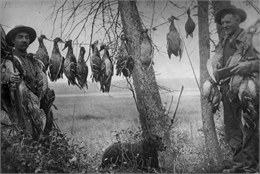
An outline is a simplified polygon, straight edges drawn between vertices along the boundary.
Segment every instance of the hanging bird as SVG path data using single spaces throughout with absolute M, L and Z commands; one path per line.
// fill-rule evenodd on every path
M 179 56 L 181 61 L 183 50 L 183 45 L 182 41 L 180 37 L 180 35 L 176 28 L 174 24 L 174 20 L 180 20 L 174 16 L 172 16 L 167 20 L 171 23 L 169 29 L 169 33 L 167 33 L 167 50 L 169 58 L 171 58 L 171 54 L 174 54 L 176 57 Z
M 92 74 L 92 82 L 99 82 L 100 80 L 101 63 L 101 60 L 99 51 L 97 45 L 98 45 L 98 41 L 95 41 L 94 43 L 90 45 L 92 49 L 92 55 L 90 59 L 90 63 Z
M 186 37 L 187 39 L 189 34 L 192 39 L 193 37 L 193 32 L 195 28 L 196 24 L 195 26 L 195 23 L 190 16 L 190 9 L 189 7 L 187 11 L 188 19 L 185 25 Z
M 77 69 L 76 71 L 77 67 L 76 68 L 77 64 L 76 58 L 73 52 L 72 44 L 72 40 L 67 40 L 69 41 L 66 41 L 63 49 L 64 51 L 67 47 L 68 49 L 65 59 L 64 64 L 64 69 L 63 69 L 66 76 L 68 80 L 68 84 L 76 85 L 78 86 L 77 82 L 76 81 L 76 77 Z
M 142 34 L 141 49 L 141 61 L 143 65 L 150 66 L 153 62 L 153 57 L 154 49 L 152 45 L 152 41 L 149 35 L 148 34 L 148 29 L 146 29 L 140 34 Z
M 49 70 L 48 75 L 51 81 L 56 81 L 61 78 L 63 78 L 63 72 L 64 58 L 61 54 L 58 45 L 58 43 L 65 43 L 58 37 L 54 39 L 53 49 L 52 52 L 49 63 Z
M 110 87 L 113 74 L 113 64 L 110 56 L 108 51 L 109 47 L 105 45 L 101 45 L 100 50 L 104 50 L 104 53 L 102 58 L 101 67 L 101 76 L 100 80 L 101 90 L 103 92 L 108 92 L 110 91 Z
M 49 56 L 46 48 L 44 44 L 43 39 L 50 40 L 48 39 L 47 39 L 45 35 L 40 35 L 42 36 L 38 37 L 39 45 L 38 49 L 36 53 L 36 57 L 39 61 L 40 59 L 44 65 L 43 71 L 46 73 L 47 70 L 49 65 Z
M 120 45 L 118 53 L 116 57 L 116 70 L 117 68 L 116 76 L 121 75 L 122 72 L 125 77 L 131 77 L 134 66 L 134 60 L 132 56 L 128 54 L 126 44 L 127 39 L 126 39 L 124 35 L 121 35 L 120 40 L 121 38 L 121 45 Z
M 84 47 L 81 47 L 80 50 L 79 56 L 77 64 L 77 71 L 76 78 L 80 87 L 82 87 L 79 89 L 83 89 L 84 87 L 88 88 L 87 81 L 88 71 L 88 67 L 85 61 L 84 62 L 84 58 L 85 52 L 86 52 Z

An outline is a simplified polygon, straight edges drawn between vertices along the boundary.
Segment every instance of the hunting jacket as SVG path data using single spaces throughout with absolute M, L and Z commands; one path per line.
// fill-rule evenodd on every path
M 40 91 L 41 91 L 44 84 L 42 84 L 43 76 L 43 72 L 40 63 L 34 58 L 32 54 L 21 54 L 14 50 L 13 53 L 13 62 L 11 60 L 7 59 L 2 59 L 1 68 L 1 84 L 9 84 L 10 80 L 10 74 L 14 72 L 13 64 L 15 65 L 15 71 L 20 73 L 20 75 L 25 82 L 25 83 L 29 90 L 39 97 Z
M 252 35 L 243 29 L 239 28 L 233 35 L 229 37 L 225 36 L 220 40 L 219 44 L 223 49 L 223 55 L 221 59 L 219 61 L 220 66 L 223 67 L 229 67 L 232 60 L 232 56 L 237 53 L 239 53 L 242 55 L 240 61 L 239 59 L 237 63 L 241 61 L 249 61 L 251 65 L 251 69 L 250 72 L 258 72 L 259 74 L 259 65 L 260 53 L 257 52 L 254 48 L 252 44 Z

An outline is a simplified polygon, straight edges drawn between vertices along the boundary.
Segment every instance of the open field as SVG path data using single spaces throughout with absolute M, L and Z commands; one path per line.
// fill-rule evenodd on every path
M 50 87 L 54 89 L 56 94 L 55 104 L 59 110 L 54 110 L 54 117 L 60 129 L 77 142 L 82 144 L 88 151 L 88 157 L 93 159 L 92 167 L 95 168 L 100 164 L 101 155 L 105 148 L 117 140 L 115 134 L 124 132 L 125 135 L 123 140 L 127 140 L 127 131 L 138 132 L 140 127 L 137 109 L 131 92 L 127 89 L 112 87 L 111 93 L 107 94 L 100 93 L 97 84 L 89 84 L 89 89 L 82 91 L 79 90 L 75 87 L 69 86 L 66 84 L 52 84 Z M 179 168 L 185 168 L 190 171 L 193 170 L 187 168 L 197 164 L 201 157 L 195 153 L 201 153 L 205 150 L 203 134 L 200 130 L 202 127 L 200 100 L 200 96 L 199 91 L 195 88 L 184 88 L 175 120 L 171 135 L 172 147 L 169 148 L 175 158 L 164 159 L 163 166 Z M 170 109 L 169 115 L 172 116 L 175 109 L 179 94 L 180 86 L 175 86 L 175 90 L 170 84 L 170 81 L 162 82 L 158 84 L 168 87 L 171 86 L 172 91 L 171 93 L 161 89 L 161 98 L 164 106 L 168 109 L 172 99 L 172 105 Z M 173 164 L 173 160 L 178 161 L 178 163 Z M 178 158 L 176 154 L 179 154 Z

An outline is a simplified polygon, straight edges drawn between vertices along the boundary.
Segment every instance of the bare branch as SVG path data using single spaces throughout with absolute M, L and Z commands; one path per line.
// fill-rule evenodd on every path
M 255 9 L 258 14 L 260 14 L 260 9 L 255 5 L 254 5 L 252 1 L 248 0 L 246 0 L 245 4 L 246 3 L 247 6 L 248 4 Z M 258 1 L 258 3 L 259 3 L 259 2 Z
M 99 4 L 98 8 L 96 9 L 92 22 L 91 33 L 90 37 L 91 35 L 90 39 L 90 43 L 92 43 L 92 38 L 95 24 L 96 18 L 100 8 L 101 8 L 102 5 L 104 1 L 103 0 L 99 0 L 99 2 L 98 0 L 96 4 Z M 88 57 L 86 63 L 90 57 L 90 51 L 91 53 L 90 48 L 89 46 L 89 52 Z

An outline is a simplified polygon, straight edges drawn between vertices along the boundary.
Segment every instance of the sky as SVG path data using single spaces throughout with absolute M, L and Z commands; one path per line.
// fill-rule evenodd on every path
M 187 15 L 186 14 L 179 17 L 180 20 L 175 22 L 176 27 L 179 31 L 184 42 L 185 47 L 183 56 L 181 62 L 178 57 L 173 56 L 169 60 L 166 49 L 166 35 L 169 30 L 169 22 L 161 26 L 157 27 L 157 30 L 152 32 L 151 35 L 153 42 L 162 50 L 154 55 L 154 69 L 157 75 L 156 76 L 157 79 L 164 78 L 162 79 L 171 78 L 195 78 L 189 61 L 189 57 L 195 70 L 196 77 L 199 77 L 199 58 L 198 35 L 197 17 L 192 15 L 197 14 L 197 10 L 196 8 L 190 12 L 196 24 L 195 30 L 193 34 L 193 38 L 186 38 L 186 34 L 184 29 L 184 25 L 187 19 Z M 17 25 L 25 25 L 30 26 L 36 30 L 38 36 L 42 33 L 51 39 L 52 27 L 53 26 L 52 21 L 49 17 L 52 12 L 54 4 L 54 0 L 1 0 L 1 12 L 0 21 L 6 33 L 12 28 Z M 164 23 L 172 15 L 178 16 L 184 13 L 185 11 L 181 9 L 175 8 L 169 4 L 165 8 L 165 1 L 156 1 L 155 9 L 156 9 L 154 25 L 153 26 Z M 245 22 L 241 24 L 241 28 L 246 28 L 256 20 L 258 16 L 255 10 L 246 6 L 242 1 L 237 1 L 231 0 L 231 3 L 246 11 L 248 16 Z M 139 2 L 138 7 L 143 14 L 151 15 L 152 7 L 148 3 L 144 2 Z M 38 48 L 38 43 L 37 39 L 29 46 L 28 52 L 36 52 Z M 179 6 L 187 7 L 191 5 L 191 1 L 177 1 Z M 53 43 L 45 40 L 45 44 L 50 55 Z M 79 42 L 83 42 L 87 40 L 84 35 L 79 37 Z M 53 35 L 56 36 L 62 36 L 58 28 Z M 112 80 L 122 80 L 123 77 L 114 76 Z M 78 56 L 78 48 L 74 47 L 74 52 L 77 58 Z M 62 4 L 65 0 L 57 0 L 57 5 Z M 60 52 L 65 57 L 67 49 L 65 50 Z M 57 81 L 60 82 L 67 82 L 66 78 Z M 214 22 L 211 26 L 213 30 L 215 26 Z M 76 37 L 76 31 L 75 34 L 71 36 L 71 38 Z M 60 51 L 63 47 L 63 44 L 60 45 Z M 95 36 L 98 40 L 101 37 Z M 88 54 L 86 52 L 85 59 Z M 214 48 L 210 49 L 214 51 Z M 89 60 L 87 64 L 89 65 Z

